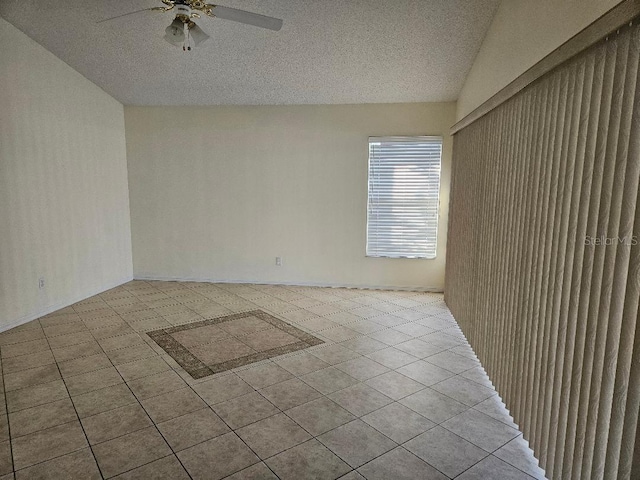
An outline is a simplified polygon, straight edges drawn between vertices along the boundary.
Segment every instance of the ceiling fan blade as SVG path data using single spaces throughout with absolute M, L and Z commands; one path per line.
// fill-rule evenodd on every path
M 153 8 L 148 8 L 130 12 L 116 16 L 101 20 L 96 22 L 96 24 L 97 24 L 121 18 L 126 16 L 135 14 L 147 11 L 160 11 L 164 12 L 170 10 L 170 8 L 160 7 L 151 7 Z
M 278 31 L 282 28 L 283 20 L 249 12 L 232 8 L 221 6 L 213 6 L 211 12 L 215 17 L 223 19 L 251 25 L 276 31 Z

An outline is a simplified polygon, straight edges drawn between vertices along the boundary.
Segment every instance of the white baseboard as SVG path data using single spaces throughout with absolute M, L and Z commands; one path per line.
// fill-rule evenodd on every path
M 3 323 L 0 327 L 0 333 L 16 327 L 73 304 L 85 299 L 103 292 L 133 280 L 133 276 L 128 276 L 117 281 L 98 288 L 86 291 L 68 298 L 64 300 L 48 306 L 36 312 L 33 312 L 11 321 L 7 323 Z
M 379 285 L 343 284 L 316 283 L 314 282 L 299 282 L 271 281 L 257 280 L 253 281 L 245 280 L 220 279 L 197 277 L 179 277 L 161 276 L 149 274 L 134 274 L 134 280 L 141 280 L 170 281 L 194 282 L 217 283 L 257 284 L 266 285 L 306 286 L 315 287 L 346 288 L 352 288 L 372 290 L 393 290 L 422 292 L 443 293 L 443 289 L 439 287 L 407 286 Z

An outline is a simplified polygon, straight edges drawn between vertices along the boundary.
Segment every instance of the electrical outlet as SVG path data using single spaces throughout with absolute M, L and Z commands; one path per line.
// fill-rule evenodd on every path
M 38 281 L 39 290 L 45 288 L 45 279 L 44 277 L 40 277 Z
M 282 266 L 282 257 L 277 256 L 275 262 L 276 266 Z

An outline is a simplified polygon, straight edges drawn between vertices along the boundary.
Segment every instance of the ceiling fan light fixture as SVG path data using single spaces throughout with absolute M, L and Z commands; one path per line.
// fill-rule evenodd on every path
M 211 37 L 205 33 L 199 26 L 194 23 L 189 28 L 189 32 L 190 36 L 193 41 L 193 46 L 197 46 L 204 42 Z
M 164 39 L 171 44 L 178 46 L 184 42 L 185 38 L 184 28 L 185 26 L 182 20 L 175 18 L 171 24 L 166 28 L 165 33 Z

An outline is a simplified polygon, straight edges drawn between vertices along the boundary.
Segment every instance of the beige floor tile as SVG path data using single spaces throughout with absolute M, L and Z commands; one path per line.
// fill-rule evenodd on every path
M 156 356 L 137 360 L 127 363 L 117 365 L 116 368 L 125 381 L 129 381 L 172 369 L 163 358 Z
M 142 359 L 156 356 L 157 354 L 148 344 L 140 344 L 132 346 L 110 351 L 106 354 L 115 366 Z
M 60 348 L 54 348 L 52 351 L 57 362 L 62 362 L 82 357 L 94 355 L 102 353 L 102 350 L 97 342 L 93 339 L 89 341 Z
M 359 382 L 356 379 L 338 369 L 333 367 L 331 367 L 313 372 L 300 377 L 304 382 L 325 395 L 352 385 Z
M 13 470 L 14 466 L 12 459 L 12 455 L 10 443 L 12 442 L 6 441 L 0 442 L 0 475 L 10 474 Z
M 294 376 L 281 367 L 274 363 L 267 363 L 259 366 L 249 368 L 242 370 L 236 372 L 238 376 L 254 388 L 259 389 L 291 379 Z
M 287 381 L 273 385 L 264 389 L 260 390 L 261 394 L 277 407 L 282 410 L 286 410 L 318 398 L 322 395 L 319 392 L 296 377 Z
M 335 345 L 322 346 L 314 349 L 308 352 L 327 363 L 333 365 L 347 361 L 359 357 L 359 354 L 340 345 L 334 344 Z
M 9 430 L 9 424 L 8 415 L 5 413 L 0 415 L 0 442 L 5 441 L 10 439 Z
M 469 468 L 489 454 L 471 443 L 441 427 L 437 426 L 404 444 L 404 448 L 447 475 L 453 478 Z
M 437 470 L 403 448 L 399 447 L 379 457 L 357 470 L 368 480 L 386 480 L 392 478 L 395 480 L 445 480 L 448 478 Z
M 325 396 L 286 411 L 285 413 L 294 420 L 306 430 L 315 436 L 319 435 L 351 421 L 355 419 L 353 415 Z
M 266 330 L 241 337 L 241 341 L 256 351 L 260 352 L 299 342 L 298 338 L 295 337 L 279 329 L 274 328 Z
M 154 423 L 160 423 L 203 408 L 207 406 L 205 402 L 189 387 L 142 400 L 142 405 L 152 419 Z
M 308 440 L 312 437 L 297 424 L 284 414 L 280 413 L 239 429 L 236 433 L 260 458 L 265 459 L 303 442 Z
M 350 350 L 360 355 L 366 355 L 374 352 L 388 347 L 388 345 L 372 338 L 367 336 L 365 337 L 359 337 L 340 343 L 342 347 Z
M 393 371 L 392 371 L 370 379 L 365 382 L 366 384 L 393 399 L 397 400 L 416 392 L 424 388 L 425 386 L 405 376 Z
M 353 468 L 356 468 L 371 460 L 396 447 L 397 444 L 368 425 L 360 420 L 355 420 L 351 422 L 321 435 L 316 438 L 334 453 L 347 463 Z
M 239 428 L 275 414 L 279 412 L 277 408 L 257 392 L 253 392 L 243 396 L 221 403 L 212 406 L 213 410 L 233 429 Z
M 474 406 L 475 409 L 514 428 L 518 428 L 506 407 L 498 395 L 494 395 L 481 402 Z
M 49 338 L 55 337 L 61 335 L 65 335 L 88 331 L 82 319 L 77 321 L 68 323 L 54 326 L 43 327 L 44 335 Z
M 404 342 L 395 345 L 395 349 L 396 348 L 412 355 L 419 358 L 425 358 L 439 353 L 445 350 L 445 348 L 440 346 L 428 343 L 418 338 L 414 338 L 414 339 Z
M 3 359 L 2 364 L 4 374 L 16 373 L 25 370 L 55 363 L 55 360 L 51 351 L 48 349 L 36 353 Z
M 0 334 L 0 348 L 8 345 L 20 343 L 37 340 L 41 340 L 45 338 L 45 335 L 42 328 L 33 328 L 29 329 L 24 329 L 18 331 L 14 329 Z
M 367 357 L 391 369 L 396 369 L 400 367 L 414 362 L 418 360 L 418 358 L 414 356 L 393 347 L 389 347 L 385 349 L 379 350 L 367 355 Z
M 460 480 L 483 480 L 489 478 L 498 478 L 502 480 L 532 480 L 530 476 L 492 455 L 491 455 L 486 458 L 466 471 L 457 478 Z
M 176 454 L 194 480 L 218 480 L 245 468 L 259 461 L 258 457 L 245 445 L 235 433 L 231 432 L 193 446 Z
M 91 416 L 137 402 L 135 397 L 125 383 L 119 384 L 96 390 L 80 395 L 74 396 L 72 400 L 80 418 Z
M 90 444 L 94 445 L 151 426 L 152 423 L 145 411 L 137 403 L 124 406 L 82 419 L 82 424 Z
M 0 480 L 13 469 L 8 438 L 12 432 L 19 478 L 100 477 L 76 414 L 80 416 L 106 478 L 190 478 L 167 444 L 188 461 L 193 478 L 276 479 L 272 469 L 283 479 L 324 478 L 351 480 L 374 479 L 445 478 L 434 466 L 452 476 L 470 466 L 459 478 L 524 478 L 525 472 L 542 479 L 542 472 L 439 294 L 263 285 L 133 281 L 0 335 L 0 347 L 9 416 L 0 397 Z M 307 332 L 316 332 L 327 344 L 195 380 L 143 332 L 253 309 L 271 311 Z M 299 340 L 252 316 L 233 321 L 181 331 L 175 336 L 210 364 Z M 270 466 L 261 461 L 207 404 L 211 405 Z M 311 435 L 318 435 L 339 454 L 335 455 Z M 474 453 L 486 457 L 474 465 Z M 395 445 L 403 442 L 413 453 Z
M 360 383 L 328 395 L 329 398 L 357 417 L 363 416 L 388 404 L 393 402 L 393 400 L 365 384 Z
M 180 389 L 186 387 L 186 383 L 182 380 L 178 374 L 171 370 L 154 374 L 128 382 L 128 385 L 139 400 L 159 395 Z
M 78 358 L 64 362 L 59 362 L 58 366 L 63 377 L 68 377 L 85 373 L 106 368 L 111 366 L 111 362 L 104 353 L 99 353 L 94 355 Z
M 147 480 L 151 479 L 156 480 L 189 480 L 189 476 L 178 460 L 174 455 L 170 455 L 117 476 L 115 479 L 122 480 Z
M 405 334 L 390 328 L 385 330 L 381 330 L 368 335 L 369 337 L 391 346 L 405 342 L 410 340 L 414 338 L 409 335 Z
M 226 480 L 279 480 L 272 471 L 262 462 L 253 465 L 238 472 L 226 478 Z
M 197 347 L 192 347 L 189 351 L 206 365 L 212 365 L 231 360 L 255 353 L 255 350 L 234 338 L 229 339 L 209 344 L 201 345 Z
M 50 350 L 49 343 L 44 339 L 36 339 L 38 340 L 27 341 L 25 342 L 1 346 L 0 351 L 2 359 L 41 352 Z
M 135 332 L 127 323 L 121 320 L 116 321 L 118 322 L 114 322 L 110 325 L 100 325 L 95 327 L 95 328 L 90 325 L 87 325 L 92 335 L 96 340 L 100 340 L 111 337 L 121 335 L 125 335 L 130 334 Z
M 51 364 L 25 370 L 18 372 L 4 375 L 5 392 L 8 392 L 40 384 L 51 382 L 61 378 L 57 365 Z
M 343 461 L 323 445 L 314 438 L 302 444 L 285 451 L 267 460 L 266 463 L 277 475 L 282 480 L 298 480 L 303 479 L 332 480 L 338 478 L 352 469 Z
M 104 388 L 124 382 L 114 367 L 106 368 L 66 378 L 65 382 L 71 396 L 79 395 Z
M 474 409 L 470 409 L 442 423 L 442 426 L 488 452 L 492 452 L 504 445 L 509 441 L 521 434 L 519 431 Z
M 75 452 L 20 470 L 16 472 L 16 480 L 24 480 L 39 479 L 46 480 L 69 479 L 98 480 L 102 479 L 94 458 L 89 448 L 84 448 Z
M 465 371 L 478 366 L 478 363 L 471 359 L 454 353 L 448 350 L 425 358 L 426 361 L 446 369 L 455 373 L 461 373 Z
M 80 449 L 88 445 L 84 434 L 79 422 L 75 419 L 74 421 L 61 425 L 38 431 L 12 440 L 12 448 L 14 463 L 16 470 L 30 466 Z
M 299 354 L 278 358 L 274 358 L 274 362 L 294 375 L 299 376 L 328 367 L 330 365 L 315 356 L 308 353 L 299 353 Z
M 124 348 L 131 347 L 139 345 L 144 344 L 144 340 L 135 332 L 122 335 L 104 338 L 100 339 L 98 342 L 104 351 L 107 352 Z
M 460 376 L 454 376 L 430 387 L 466 405 L 473 406 L 497 394 L 494 389 L 485 387 Z
M 237 337 L 256 333 L 265 330 L 273 328 L 273 326 L 267 322 L 256 317 L 250 316 L 222 323 L 220 323 L 218 328 L 229 334 Z
M 21 436 L 76 420 L 76 413 L 73 404 L 69 398 L 63 398 L 63 399 L 42 405 L 22 410 L 9 414 L 9 420 L 11 427 L 11 434 L 13 438 Z
M 181 416 L 156 425 L 173 450 L 177 452 L 183 450 L 192 446 L 223 434 L 229 432 L 227 425 L 209 408 L 206 408 Z
M 149 427 L 94 446 L 93 451 L 103 475 L 108 478 L 130 470 L 171 454 L 170 449 L 155 427 Z
M 61 335 L 49 338 L 48 339 L 49 346 L 53 349 L 57 349 L 79 344 L 88 342 L 94 340 L 91 334 L 87 329 L 86 331 Z
M 427 388 L 400 400 L 400 403 L 422 415 L 435 423 L 441 423 L 469 409 L 469 407 L 454 400 L 430 388 Z
M 9 412 L 15 412 L 24 409 L 52 402 L 69 396 L 67 389 L 62 380 L 57 380 L 44 384 L 38 385 L 15 391 L 6 393 L 7 408 Z
M 360 419 L 362 420 L 399 444 L 403 443 L 420 434 L 434 427 L 436 424 L 408 408 L 396 402 L 364 416 Z
M 355 359 L 335 365 L 335 367 L 360 381 L 363 381 L 378 375 L 388 372 L 390 369 L 366 357 L 360 357 Z
M 545 480 L 545 471 L 539 467 L 538 462 L 528 444 L 522 436 L 518 436 L 493 453 L 494 456 L 528 474 L 538 480 Z
M 253 391 L 253 388 L 235 374 L 231 373 L 216 377 L 193 386 L 193 388 L 209 405 L 213 405 L 244 395 Z
M 417 381 L 426 386 L 430 386 L 452 377 L 456 374 L 432 364 L 421 360 L 404 366 L 395 370 L 399 373 L 416 381 Z

